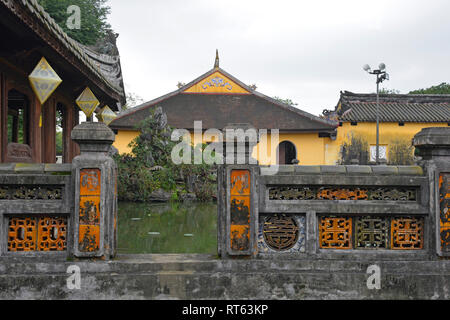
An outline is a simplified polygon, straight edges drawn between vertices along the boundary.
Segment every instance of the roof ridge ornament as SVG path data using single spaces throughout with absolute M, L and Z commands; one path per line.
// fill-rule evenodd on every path
M 219 53 L 217 48 L 216 50 L 216 57 L 214 67 L 216 69 L 218 69 L 220 64 Z

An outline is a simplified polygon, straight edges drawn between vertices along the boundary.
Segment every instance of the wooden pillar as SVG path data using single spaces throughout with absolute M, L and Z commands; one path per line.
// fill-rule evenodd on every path
M 43 153 L 42 158 L 44 163 L 56 163 L 56 99 L 51 99 L 44 105 L 43 112 L 43 124 L 42 147 L 42 151 Z
M 0 73 L 0 162 L 5 162 L 6 160 L 7 142 L 8 144 L 7 131 L 7 102 L 6 81 L 4 73 Z
M 30 101 L 31 108 L 30 109 L 30 146 L 32 149 L 32 157 L 34 163 L 42 163 L 42 129 L 40 126 L 40 119 L 42 107 L 39 101 L 36 97 L 33 97 L 32 101 Z

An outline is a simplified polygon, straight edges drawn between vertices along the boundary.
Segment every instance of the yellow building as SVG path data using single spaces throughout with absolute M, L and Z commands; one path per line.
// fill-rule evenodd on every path
M 109 125 L 117 133 L 115 146 L 121 154 L 131 152 L 129 145 L 131 141 L 139 135 L 136 125 L 151 114 L 156 107 L 161 107 L 167 115 L 169 125 L 174 128 L 188 130 L 192 136 L 192 142 L 208 142 L 204 137 L 194 141 L 194 123 L 201 121 L 203 132 L 209 129 L 216 129 L 221 130 L 230 124 L 240 124 L 247 123 L 259 130 L 267 130 L 268 134 L 263 136 L 253 155 L 262 165 L 269 164 L 290 164 L 298 162 L 303 165 L 325 164 L 327 158 L 326 150 L 336 137 L 337 122 L 323 119 L 264 95 L 256 91 L 219 67 L 219 61 L 217 56 L 214 68 L 188 84 L 173 92 L 122 113 Z M 270 130 L 279 130 L 278 142 L 275 138 L 276 134 Z M 271 137 L 276 144 L 271 143 Z
M 384 159 L 388 163 L 392 161 L 394 150 L 394 146 L 403 145 L 411 146 L 412 137 L 424 128 L 431 127 L 445 127 L 450 125 L 450 95 L 421 95 L 399 94 L 380 95 L 380 105 L 379 109 L 380 129 L 380 159 Z M 325 164 L 332 164 L 339 163 L 343 145 L 350 142 L 351 136 L 364 139 L 369 151 L 368 159 L 370 163 L 375 162 L 376 154 L 376 94 L 357 94 L 345 91 L 341 93 L 340 99 L 335 111 L 324 111 L 325 116 L 330 120 L 334 120 L 339 122 L 336 139 L 327 148 Z
M 212 141 L 204 136 L 194 136 L 194 122 L 201 121 L 203 133 L 209 129 L 221 130 L 229 124 L 247 123 L 260 130 L 264 129 L 268 131 L 253 152 L 253 156 L 261 165 L 276 164 L 325 165 L 350 164 L 350 159 L 344 156 L 352 137 L 361 139 L 368 151 L 357 157 L 360 164 L 375 163 L 376 145 L 376 94 L 357 94 L 346 91 L 342 92 L 336 108 L 331 111 L 325 110 L 323 117 L 318 117 L 259 93 L 219 67 L 219 61 L 217 56 L 214 68 L 186 85 L 173 92 L 121 113 L 110 125 L 117 134 L 115 146 L 121 154 L 131 152 L 130 144 L 139 134 L 136 125 L 151 114 L 156 107 L 161 107 L 167 115 L 169 125 L 174 128 L 188 130 L 191 134 L 191 143 L 195 145 Z M 425 127 L 450 126 L 450 95 L 380 95 L 380 158 L 388 163 L 392 162 L 394 151 L 401 147 L 408 149 L 411 160 L 413 151 L 410 140 Z M 278 139 L 270 132 L 275 129 L 279 130 Z M 276 144 L 271 142 L 273 137 Z

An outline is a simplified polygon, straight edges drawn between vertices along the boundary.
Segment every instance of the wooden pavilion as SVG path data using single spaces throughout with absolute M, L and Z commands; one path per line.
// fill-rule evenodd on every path
M 95 105 L 95 113 L 99 113 L 106 104 L 113 111 L 121 111 L 121 105 L 126 103 L 119 57 L 117 50 L 104 54 L 98 53 L 70 38 L 43 9 L 35 0 L 24 0 L 20 1 L 0 0 L 0 78 L 0 163 L 55 163 L 57 158 L 56 151 L 56 126 L 62 127 L 62 162 L 69 163 L 79 152 L 78 147 L 71 139 L 71 131 L 79 122 L 80 110 L 75 102 L 82 92 L 88 87 L 99 101 Z M 43 58 L 62 82 L 42 105 L 29 77 Z

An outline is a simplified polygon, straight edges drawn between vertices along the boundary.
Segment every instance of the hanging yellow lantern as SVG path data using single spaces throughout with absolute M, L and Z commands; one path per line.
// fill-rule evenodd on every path
M 98 117 L 98 119 L 107 125 L 109 125 L 113 120 L 117 118 L 117 115 L 108 107 L 110 106 L 105 106 L 101 111 Z
M 45 58 L 43 57 L 33 71 L 29 76 L 29 80 L 33 90 L 40 102 L 42 106 L 47 100 L 62 82 L 60 78 L 57 74 L 49 64 Z
M 100 103 L 95 96 L 89 87 L 86 87 L 86 88 L 77 99 L 76 102 L 79 107 L 85 114 L 87 118 L 91 117 L 93 113 Z

